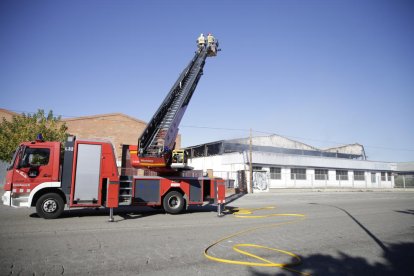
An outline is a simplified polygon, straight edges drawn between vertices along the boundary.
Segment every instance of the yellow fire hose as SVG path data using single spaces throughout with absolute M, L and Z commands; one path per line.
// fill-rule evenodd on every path
M 296 223 L 306 218 L 304 214 L 276 214 L 254 215 L 252 212 L 273 209 L 276 207 L 263 207 L 265 208 L 243 209 L 238 209 L 233 214 L 235 217 L 240 218 L 252 219 L 274 217 L 294 217 L 298 219 L 288 221 L 264 225 L 246 229 L 222 238 L 209 245 L 204 251 L 204 256 L 213 261 L 229 264 L 249 266 L 268 267 L 277 267 L 296 273 L 309 276 L 311 274 L 302 272 L 292 268 L 291 267 L 299 265 L 301 262 L 301 258 L 294 253 L 283 250 L 255 244 L 237 244 L 232 247 L 233 250 L 241 254 L 261 261 L 262 262 L 254 262 L 234 260 L 216 257 L 209 254 L 209 250 L 216 245 L 226 240 L 261 229 L 275 227 L 288 224 Z M 265 249 L 271 251 L 278 252 L 293 257 L 294 261 L 287 263 L 276 263 L 242 249 L 240 248 L 250 248 L 254 248 Z

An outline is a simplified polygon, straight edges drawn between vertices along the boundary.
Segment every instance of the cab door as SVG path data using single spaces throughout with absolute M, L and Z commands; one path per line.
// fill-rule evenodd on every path
M 12 188 L 14 193 L 29 193 L 38 185 L 42 183 L 52 181 L 53 171 L 53 156 L 51 147 L 44 145 L 34 145 L 32 146 L 25 146 L 20 153 L 17 163 L 13 172 L 12 181 L 13 179 Z

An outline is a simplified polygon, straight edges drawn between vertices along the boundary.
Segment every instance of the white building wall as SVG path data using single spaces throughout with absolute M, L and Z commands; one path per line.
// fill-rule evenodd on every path
M 396 163 L 376 162 L 359 160 L 306 156 L 286 155 L 273 153 L 259 152 L 253 152 L 253 164 L 261 167 L 266 171 L 270 172 L 270 167 L 277 167 L 281 168 L 281 172 L 280 179 L 269 179 L 269 187 L 272 188 L 390 188 L 394 187 L 394 178 L 388 179 L 388 173 L 385 181 L 381 179 L 381 172 L 389 172 L 396 168 Z M 249 157 L 247 153 L 231 153 L 227 154 L 205 157 L 201 157 L 189 159 L 189 165 L 198 170 L 202 170 L 205 172 L 209 169 L 213 170 L 215 176 L 226 178 L 230 177 L 237 181 L 237 172 L 242 170 L 249 171 Z M 306 180 L 296 179 L 291 175 L 291 168 L 306 168 Z M 315 168 L 328 169 L 328 179 L 322 180 L 315 179 Z M 348 179 L 343 179 L 337 180 L 336 170 L 348 170 Z M 355 180 L 354 171 L 364 171 L 365 180 Z M 375 181 L 372 181 L 371 176 L 372 171 L 375 175 Z

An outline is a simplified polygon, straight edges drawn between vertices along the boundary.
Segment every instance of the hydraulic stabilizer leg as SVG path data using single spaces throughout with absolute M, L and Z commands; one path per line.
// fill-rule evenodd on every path
M 110 222 L 114 222 L 113 213 L 113 208 L 110 208 L 110 214 L 108 222 L 109 221 Z
M 224 210 L 222 210 L 223 206 L 222 205 L 224 204 L 219 203 L 217 206 L 217 215 L 218 217 L 222 217 L 223 215 L 222 211 Z

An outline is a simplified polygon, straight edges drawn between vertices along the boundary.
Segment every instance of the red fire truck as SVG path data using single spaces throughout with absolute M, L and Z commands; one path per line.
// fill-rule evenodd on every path
M 182 172 L 191 168 L 186 165 L 185 151 L 174 150 L 178 127 L 201 76 L 206 58 L 217 54 L 217 45 L 207 45 L 198 50 L 169 92 L 140 137 L 137 146 L 124 146 L 122 168 L 125 168 L 127 158 L 132 167 L 156 171 L 158 176 L 137 176 L 119 173 L 112 143 L 106 141 L 82 140 L 70 135 L 62 150 L 60 142 L 45 142 L 40 136 L 36 141 L 21 143 L 15 153 L 6 175 L 5 192 L 2 199 L 4 205 L 16 207 L 36 207 L 36 211 L 39 216 L 46 219 L 58 218 L 64 210 L 66 204 L 67 208 L 84 207 L 103 207 L 110 208 L 110 220 L 113 220 L 113 209 L 122 206 L 143 206 L 162 207 L 167 213 L 178 214 L 190 205 L 202 205 L 206 202 L 217 203 L 219 212 L 225 198 L 225 188 L 223 179 L 204 177 L 185 177 Z

